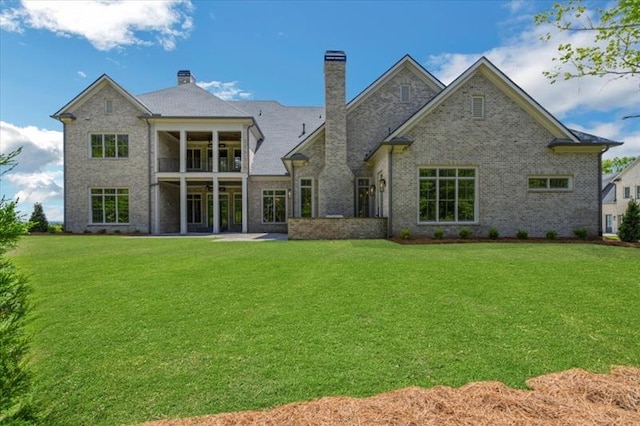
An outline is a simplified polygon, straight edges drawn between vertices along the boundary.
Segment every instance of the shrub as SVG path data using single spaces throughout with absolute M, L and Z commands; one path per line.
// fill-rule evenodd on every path
M 516 234 L 516 237 L 519 239 L 528 239 L 528 232 L 524 230 L 518 230 Z
M 48 232 L 54 234 L 56 234 L 64 232 L 63 226 L 61 225 L 49 225 L 48 228 Z
M 558 235 L 556 231 L 554 230 L 548 230 L 546 234 L 546 238 L 550 240 L 554 240 L 557 239 L 557 235 Z
M 588 235 L 588 232 L 586 228 L 582 227 L 580 228 L 578 228 L 573 231 L 575 236 L 580 239 L 582 240 L 586 240 Z
M 493 240 L 497 240 L 499 237 L 499 231 L 494 227 L 493 227 L 489 229 L 489 235 L 488 233 L 489 238 Z
M 48 222 L 41 203 L 36 202 L 34 205 L 34 209 L 29 221 L 30 223 L 30 231 L 37 232 L 48 232 Z
M 635 242 L 640 240 L 640 204 L 632 199 L 629 202 L 618 231 L 618 235 L 621 241 L 630 242 Z
M 406 228 L 400 231 L 400 234 L 403 239 L 409 239 L 411 236 L 410 230 Z
M 437 228 L 434 232 L 434 238 L 437 239 L 442 239 L 444 235 L 444 231 L 440 228 Z
M 85 234 L 92 234 L 92 231 L 88 229 L 86 229 L 82 232 Z
M 466 228 L 464 228 L 459 231 L 459 235 L 461 239 L 468 239 L 471 237 L 472 233 L 472 231 Z
M 106 234 L 107 232 L 107 230 L 103 228 L 103 229 L 98 230 L 97 233 L 98 234 Z

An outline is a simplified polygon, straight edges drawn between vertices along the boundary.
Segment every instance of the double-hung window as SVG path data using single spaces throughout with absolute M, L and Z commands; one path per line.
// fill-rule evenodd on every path
M 129 145 L 128 134 L 116 134 L 113 133 L 109 134 L 91 134 L 91 158 L 127 158 L 129 153 Z
M 625 187 L 623 187 L 623 198 L 626 199 L 630 199 L 631 197 L 631 187 L 627 186 Z
M 125 224 L 129 222 L 129 190 L 126 188 L 91 188 L 91 224 Z
M 455 223 L 471 223 L 477 221 L 476 168 L 420 168 L 419 173 L 419 222 L 428 223 L 450 222 Z
M 286 190 L 263 190 L 263 210 L 262 223 L 286 223 Z

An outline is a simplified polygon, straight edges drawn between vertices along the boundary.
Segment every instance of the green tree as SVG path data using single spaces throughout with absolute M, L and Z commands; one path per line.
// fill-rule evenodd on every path
M 558 64 L 553 70 L 543 72 L 553 83 L 561 77 L 566 80 L 586 76 L 600 76 L 627 77 L 637 75 L 640 71 L 640 2 L 636 0 L 617 0 L 609 9 L 596 8 L 589 10 L 581 0 L 570 0 L 565 3 L 557 3 L 548 11 L 536 15 L 534 21 L 536 25 L 549 24 L 560 32 L 584 32 L 593 33 L 593 40 L 584 45 L 579 46 L 568 43 L 560 43 L 558 47 L 559 56 L 553 59 Z M 547 41 L 552 40 L 552 34 L 549 32 L 540 39 Z
M 29 402 L 30 382 L 30 376 L 26 364 L 26 357 L 28 353 L 28 342 L 24 331 L 24 327 L 29 306 L 28 301 L 29 288 L 25 277 L 20 275 L 6 254 L 11 249 L 15 247 L 21 235 L 27 233 L 28 225 L 22 221 L 16 209 L 17 202 L 8 200 L 3 196 L 0 200 L 0 424 L 28 424 L 32 418 L 31 406 Z M 0 167 L 5 170 L 0 173 L 0 178 L 15 165 L 15 157 L 21 152 L 17 150 L 7 154 L 0 154 Z
M 625 169 L 629 165 L 634 161 L 635 161 L 636 157 L 629 157 L 625 156 L 620 158 L 616 157 L 612 159 L 606 159 L 602 160 L 602 172 L 606 174 L 614 173 L 618 173 Z
M 632 242 L 640 241 L 640 204 L 632 199 L 629 202 L 618 231 L 618 235 L 621 241 Z
M 34 205 L 34 209 L 29 220 L 30 224 L 30 230 L 36 232 L 48 232 L 48 221 L 45 214 L 41 203 L 37 202 Z

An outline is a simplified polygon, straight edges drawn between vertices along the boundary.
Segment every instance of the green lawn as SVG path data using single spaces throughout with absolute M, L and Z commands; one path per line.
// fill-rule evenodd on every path
M 460 385 L 477 380 L 497 380 L 522 388 L 529 377 L 575 367 L 607 373 L 612 365 L 640 365 L 640 249 L 584 244 L 487 243 L 440 245 L 399 245 L 386 241 L 272 242 L 215 242 L 206 238 L 129 238 L 113 236 L 46 236 L 24 238 L 13 255 L 18 266 L 32 278 L 34 311 L 30 326 L 36 399 L 45 415 L 42 424 L 127 424 L 154 419 L 273 407 L 280 404 L 328 395 L 365 396 L 409 386 Z

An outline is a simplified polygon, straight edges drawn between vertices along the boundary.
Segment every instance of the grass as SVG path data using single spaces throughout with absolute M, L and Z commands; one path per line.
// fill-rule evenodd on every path
M 220 243 L 205 239 L 129 238 L 110 236 L 46 236 L 25 238 L 13 255 L 17 265 L 32 277 L 34 310 L 29 329 L 32 339 L 35 398 L 43 412 L 42 424 L 129 424 L 147 420 L 272 407 L 279 404 L 331 395 L 365 396 L 409 386 L 460 385 L 477 380 L 499 380 L 522 389 L 528 377 L 575 367 L 606 373 L 612 365 L 640 365 L 640 250 L 587 244 L 518 244 L 400 245 L 385 241 L 272 242 Z

